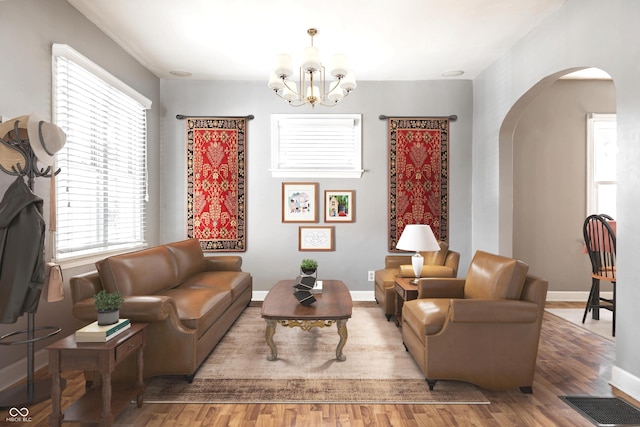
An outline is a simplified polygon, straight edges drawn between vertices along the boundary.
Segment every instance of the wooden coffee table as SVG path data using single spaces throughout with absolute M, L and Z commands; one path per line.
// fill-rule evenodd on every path
M 346 323 L 351 316 L 353 303 L 348 289 L 342 281 L 336 280 L 323 280 L 322 294 L 314 294 L 316 302 L 308 306 L 301 305 L 293 294 L 295 280 L 284 280 L 278 282 L 268 293 L 263 302 L 261 315 L 267 323 L 265 334 L 266 341 L 271 350 L 271 354 L 266 357 L 269 361 L 277 360 L 277 349 L 273 339 L 277 324 L 290 328 L 299 327 L 306 332 L 315 327 L 328 327 L 335 323 L 340 337 L 336 350 L 336 360 L 341 361 L 347 360 L 342 351 L 347 340 L 348 335 Z

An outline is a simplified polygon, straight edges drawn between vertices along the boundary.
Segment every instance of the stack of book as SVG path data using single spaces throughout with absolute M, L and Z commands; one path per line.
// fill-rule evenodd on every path
M 75 336 L 76 342 L 107 342 L 131 327 L 130 319 L 120 319 L 117 323 L 109 325 L 98 325 L 97 321 L 90 324 L 76 331 Z

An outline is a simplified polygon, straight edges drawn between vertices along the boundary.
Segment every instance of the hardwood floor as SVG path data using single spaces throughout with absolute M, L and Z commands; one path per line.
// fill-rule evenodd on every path
M 613 396 L 609 381 L 615 355 L 615 343 L 577 327 L 545 312 L 541 336 L 533 393 L 528 395 L 516 390 L 502 392 L 482 391 L 490 401 L 491 405 L 405 405 L 311 404 L 298 405 L 276 404 L 145 404 L 141 409 L 132 404 L 115 420 L 115 426 L 190 426 L 262 426 L 269 427 L 292 426 L 484 426 L 594 426 L 558 397 L 567 395 Z M 67 386 L 63 393 L 63 409 L 83 392 L 83 378 L 79 371 L 66 372 Z M 51 409 L 50 400 L 29 407 L 32 420 L 29 426 L 46 426 Z M 570 303 L 548 303 L 548 307 L 564 308 L 574 306 Z M 0 410 L 0 426 L 8 415 Z M 47 375 L 40 370 L 38 376 Z M 73 427 L 79 424 L 64 424 Z

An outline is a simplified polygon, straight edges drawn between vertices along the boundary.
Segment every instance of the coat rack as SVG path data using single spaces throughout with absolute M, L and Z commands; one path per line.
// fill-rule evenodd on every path
M 27 344 L 27 383 L 19 384 L 0 392 L 0 408 L 13 407 L 44 401 L 50 397 L 51 391 L 51 379 L 34 380 L 34 359 L 35 343 L 51 337 L 59 333 L 62 328 L 51 326 L 35 327 L 35 313 L 29 312 L 28 317 L 28 325 L 26 329 L 16 331 L 0 336 L 0 345 L 16 345 Z M 19 129 L 19 122 L 15 121 L 14 129 L 9 135 L 13 132 L 15 139 L 8 138 L 8 140 L 0 139 L 0 143 L 22 155 L 24 162 L 24 166 L 19 162 L 11 166 L 11 170 L 7 170 L 0 162 L 0 170 L 11 176 L 26 176 L 28 180 L 28 188 L 33 191 L 36 177 L 52 177 L 52 172 L 51 166 L 44 169 L 38 169 L 36 156 L 31 148 L 28 138 L 21 139 Z M 26 339 L 10 341 L 8 340 L 13 337 L 26 334 Z M 57 175 L 61 171 L 58 169 L 53 175 Z M 36 331 L 41 333 L 36 337 Z

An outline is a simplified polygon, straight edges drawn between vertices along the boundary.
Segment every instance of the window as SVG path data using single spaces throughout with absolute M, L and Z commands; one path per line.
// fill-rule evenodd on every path
M 594 214 L 607 214 L 616 219 L 616 194 L 617 188 L 616 167 L 617 143 L 616 114 L 588 114 L 587 119 L 587 209 L 587 215 Z
M 361 134 L 361 114 L 288 114 L 282 115 L 274 114 L 271 121 L 272 139 L 272 152 L 271 171 L 273 177 L 319 177 L 342 178 L 358 178 L 362 175 Z
M 56 177 L 56 201 L 57 221 L 54 256 L 59 261 L 105 253 L 109 251 L 126 250 L 143 246 L 145 242 L 145 207 L 147 186 L 146 167 L 146 111 L 151 105 L 150 101 L 66 45 L 53 44 L 54 102 L 54 122 L 67 133 L 67 142 L 57 156 L 57 166 L 62 170 Z

